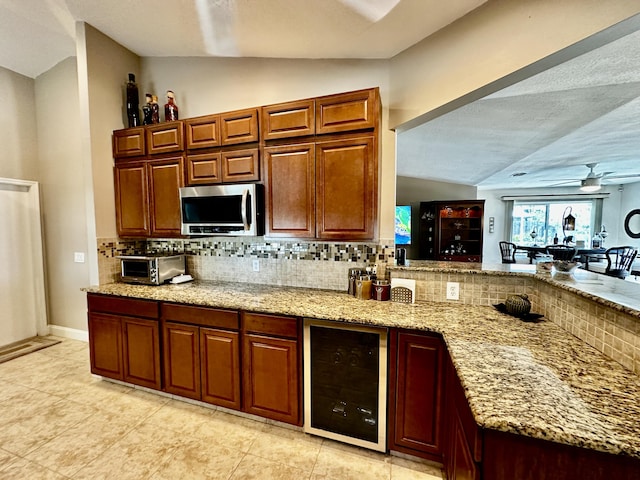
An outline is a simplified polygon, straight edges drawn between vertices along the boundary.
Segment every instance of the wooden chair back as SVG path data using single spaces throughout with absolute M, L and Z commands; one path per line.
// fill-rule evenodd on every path
M 608 264 L 604 274 L 624 279 L 629 275 L 631 267 L 637 255 L 637 251 L 634 247 L 628 246 L 621 246 L 619 247 L 611 247 L 604 252 L 608 262 Z
M 513 243 L 505 241 L 500 241 L 499 246 L 503 263 L 505 264 L 516 263 L 515 254 L 516 249 L 516 245 Z

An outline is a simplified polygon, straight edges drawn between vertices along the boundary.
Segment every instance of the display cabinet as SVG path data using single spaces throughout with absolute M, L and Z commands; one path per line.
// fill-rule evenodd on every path
M 419 226 L 420 258 L 431 260 L 469 262 L 482 262 L 484 200 L 457 200 L 455 201 L 440 201 L 424 202 L 420 203 Z

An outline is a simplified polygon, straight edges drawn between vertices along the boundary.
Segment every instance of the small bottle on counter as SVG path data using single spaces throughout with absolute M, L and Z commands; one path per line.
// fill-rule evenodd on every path
M 558 244 L 559 240 L 557 234 L 557 232 L 554 236 L 553 241 L 553 245 Z
M 154 124 L 159 124 L 160 122 L 160 113 L 158 101 L 158 97 L 156 95 L 152 95 L 151 110 L 151 123 Z
M 139 108 L 139 99 L 138 88 L 135 79 L 135 75 L 132 73 L 128 73 L 128 81 L 126 85 L 126 108 L 129 127 L 136 127 L 140 125 Z
M 175 103 L 175 99 L 173 91 L 169 90 L 167 92 L 167 102 L 165 105 L 165 122 L 176 121 L 179 119 L 178 107 Z

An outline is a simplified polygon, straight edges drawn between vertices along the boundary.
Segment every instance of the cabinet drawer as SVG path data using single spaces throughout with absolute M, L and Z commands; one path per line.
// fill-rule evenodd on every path
M 113 131 L 112 143 L 113 153 L 114 158 L 119 158 L 137 156 L 141 156 L 145 154 L 145 133 L 144 128 L 140 127 L 136 128 L 131 128 L 120 130 Z
M 315 135 L 315 101 L 311 99 L 268 106 L 263 107 L 261 116 L 263 140 L 272 140 L 276 139 L 311 135 Z
M 146 127 L 146 140 L 148 148 L 148 152 L 150 155 L 173 152 L 183 151 L 183 124 L 180 120 Z
M 207 154 L 187 155 L 187 184 L 190 185 L 220 183 L 222 179 L 220 168 L 220 153 L 205 153 Z
M 94 294 L 88 294 L 88 306 L 89 312 L 102 312 L 107 313 L 159 319 L 159 303 L 151 300 L 144 300 L 114 296 Z
M 259 180 L 259 151 L 257 147 L 250 149 L 229 151 L 223 151 L 221 155 L 222 171 L 222 178 L 224 182 L 240 182 L 255 181 Z
M 219 115 L 210 115 L 208 116 L 200 117 L 189 119 L 184 121 L 186 138 L 186 149 L 193 149 L 214 147 L 220 145 L 220 140 Z
M 291 338 L 298 338 L 298 319 L 295 317 L 291 317 L 271 315 L 260 314 L 248 312 L 242 312 L 243 326 L 243 331 Z
M 162 303 L 162 319 L 193 324 L 203 326 L 213 327 L 236 330 L 239 330 L 239 323 L 238 312 L 233 310 L 228 310 L 168 303 Z
M 245 110 L 225 113 L 220 115 L 221 145 L 229 145 L 242 143 L 255 142 L 259 140 L 258 119 L 258 109 L 249 109 Z
M 320 134 L 340 132 L 364 129 L 372 129 L 377 126 L 379 114 L 377 89 L 369 89 L 360 91 L 323 97 L 316 99 L 316 133 Z

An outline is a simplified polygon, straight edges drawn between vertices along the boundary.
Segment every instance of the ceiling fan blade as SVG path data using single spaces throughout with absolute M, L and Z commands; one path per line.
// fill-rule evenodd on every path
M 572 183 L 576 183 L 581 181 L 581 179 L 570 179 L 568 180 L 563 181 L 556 183 L 550 184 L 549 187 L 553 187 L 567 185 Z M 556 181 L 554 180 L 545 180 L 548 181 Z
M 640 177 L 640 173 L 636 174 L 621 175 L 611 176 L 606 176 L 605 178 L 606 180 L 613 179 L 633 178 L 637 178 Z

